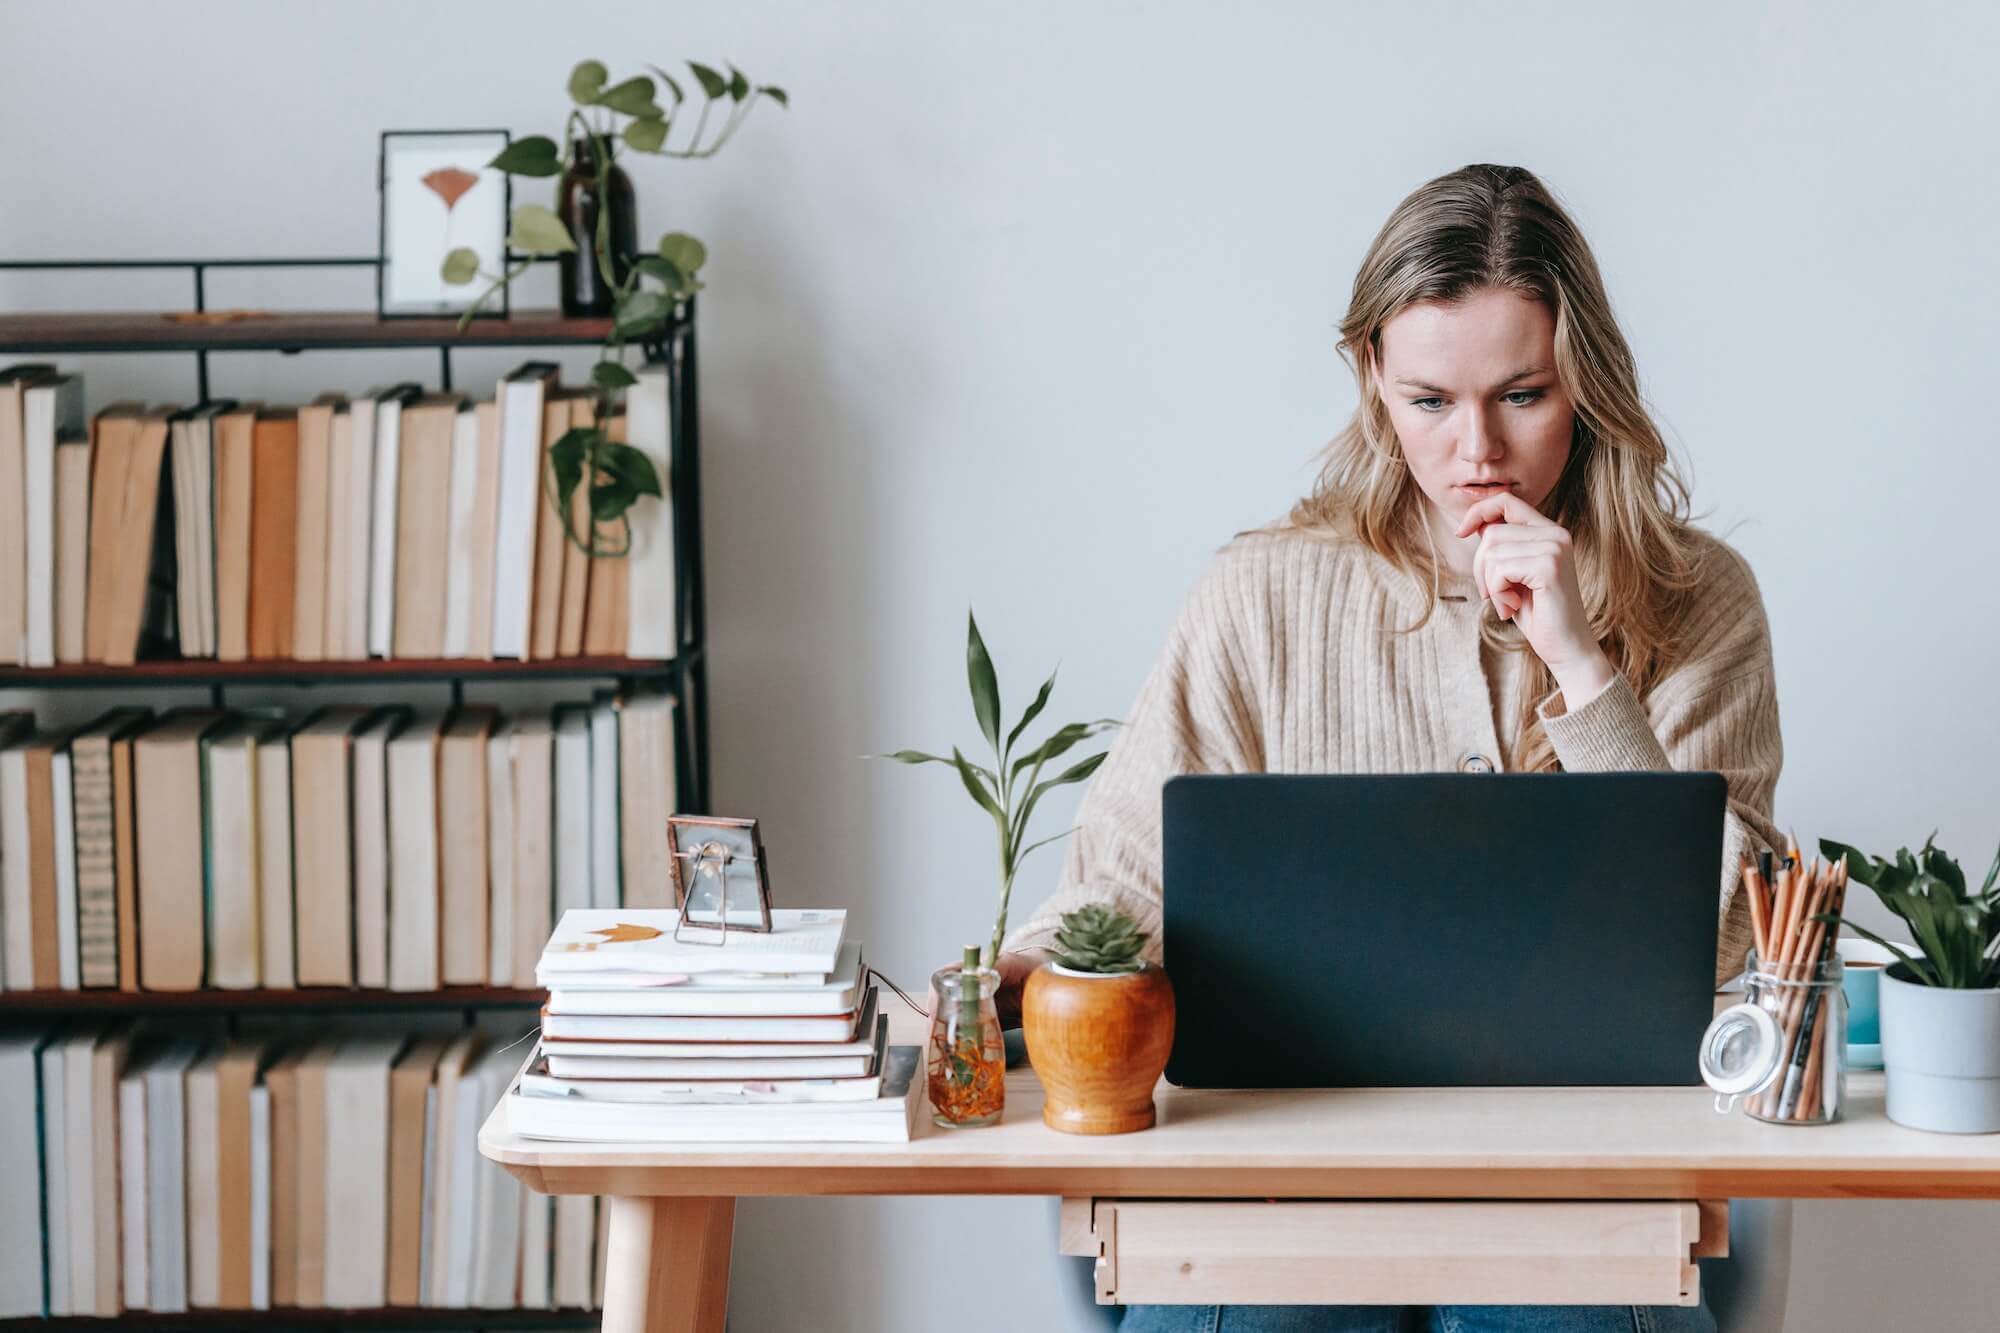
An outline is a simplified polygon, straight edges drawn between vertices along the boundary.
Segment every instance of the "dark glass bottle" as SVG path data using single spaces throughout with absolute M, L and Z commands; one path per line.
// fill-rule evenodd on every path
M 561 180 L 557 213 L 569 229 L 577 251 L 559 256 L 561 303 L 565 316 L 609 316 L 612 312 L 612 289 L 605 284 L 596 256 L 599 207 L 595 159 L 589 138 L 578 138 L 571 142 L 571 160 Z M 608 186 L 609 211 L 608 246 L 614 280 L 622 283 L 637 252 L 636 198 L 630 178 L 614 161 L 610 164 Z

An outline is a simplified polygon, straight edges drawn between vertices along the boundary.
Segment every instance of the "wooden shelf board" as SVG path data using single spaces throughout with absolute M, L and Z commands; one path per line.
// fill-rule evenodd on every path
M 164 1333 L 179 1329 L 194 1333 L 259 1327 L 323 1329 L 373 1328 L 423 1330 L 476 1330 L 480 1329 L 597 1328 L 603 1314 L 578 1310 L 505 1310 L 406 1308 L 362 1310 L 307 1309 L 285 1307 L 266 1311 L 198 1310 L 171 1315 L 132 1311 L 114 1317 L 0 1318 L 0 1332 L 58 1333 L 62 1330 L 130 1329 Z
M 0 354 L 129 351 L 229 351 L 451 346 L 455 347 L 591 344 L 603 342 L 610 329 L 608 318 L 567 318 L 556 310 L 517 310 L 508 319 L 480 318 L 458 331 L 456 318 L 380 318 L 372 311 L 276 311 L 227 322 L 195 322 L 172 317 L 189 312 L 41 312 L 0 315 Z
M 275 990 L 124 991 L 108 989 L 12 991 L 0 992 L 0 1015 L 24 1013 L 114 1013 L 286 1011 L 307 1009 L 322 1010 L 440 1009 L 539 1006 L 546 997 L 541 989 L 466 986 L 427 991 L 400 991 L 333 987 Z
M 122 666 L 89 663 L 60 665 L 47 668 L 0 667 L 0 688 L 32 689 L 106 685 L 310 684 L 348 681 L 473 680 L 510 680 L 575 677 L 655 677 L 673 674 L 677 659 L 652 660 L 602 656 L 528 660 L 422 659 L 377 659 L 350 661 L 163 659 Z

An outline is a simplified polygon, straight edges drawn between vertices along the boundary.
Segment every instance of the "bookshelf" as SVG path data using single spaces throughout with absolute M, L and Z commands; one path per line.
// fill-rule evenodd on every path
M 386 684 L 448 685 L 453 706 L 463 702 L 467 686 L 497 687 L 526 682 L 595 681 L 662 688 L 677 700 L 676 785 L 682 810 L 699 813 L 711 809 L 694 305 L 690 299 L 642 347 L 648 361 L 667 365 L 676 586 L 660 593 L 675 598 L 680 640 L 671 658 L 577 657 L 527 660 L 398 659 L 304 661 L 185 658 L 146 660 L 127 667 L 88 663 L 39 668 L 0 666 L 0 691 L 136 691 L 200 688 L 220 707 L 227 689 L 255 686 L 325 690 Z M 191 279 L 191 303 L 181 311 L 58 312 L 18 310 L 0 315 L 0 359 L 142 353 L 182 354 L 194 360 L 194 402 L 210 399 L 210 355 L 372 349 L 435 351 L 435 388 L 453 389 L 453 352 L 486 348 L 588 346 L 604 341 L 608 320 L 568 318 L 553 310 L 519 310 L 504 318 L 478 317 L 461 330 L 455 318 L 382 318 L 370 310 L 272 310 L 241 318 L 188 318 L 208 313 L 207 279 L 215 270 L 375 268 L 373 258 L 0 260 L 0 271 L 181 270 Z M 430 991 L 334 988 L 169 991 L 71 990 L 0 991 L 0 1021 L 139 1019 L 293 1018 L 308 1024 L 319 1015 L 457 1011 L 469 1025 L 479 1012 L 532 1009 L 545 998 L 540 990 L 487 986 L 452 986 Z M 576 1309 L 272 1309 L 267 1311 L 199 1310 L 178 1314 L 133 1311 L 114 1317 L 0 1318 L 0 1330 L 126 1327 L 150 1331 L 259 1328 L 508 1329 L 595 1327 L 602 1315 Z

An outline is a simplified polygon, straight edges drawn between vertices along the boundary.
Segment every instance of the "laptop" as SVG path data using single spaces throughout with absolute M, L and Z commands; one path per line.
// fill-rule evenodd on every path
M 1712 1016 L 1725 781 L 1716 773 L 1631 772 L 1597 774 L 1207 775 L 1172 778 L 1163 789 L 1164 958 L 1176 992 L 1176 1035 L 1165 1077 L 1177 1086 L 1197 1088 L 1688 1085 L 1698 1083 L 1697 1048 Z

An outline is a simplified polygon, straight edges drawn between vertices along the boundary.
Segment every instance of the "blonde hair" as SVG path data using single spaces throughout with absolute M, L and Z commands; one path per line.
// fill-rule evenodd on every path
M 1614 319 L 1594 257 L 1577 227 L 1542 183 L 1524 168 L 1475 163 L 1427 182 L 1400 203 L 1373 242 L 1358 270 L 1338 349 L 1356 376 L 1361 401 L 1351 421 L 1331 442 L 1313 492 L 1298 503 L 1278 529 L 1361 542 L 1429 587 L 1429 602 L 1411 631 L 1429 621 L 1438 597 L 1438 559 L 1423 503 L 1373 379 L 1385 322 L 1419 302 L 1455 303 L 1488 288 L 1540 299 L 1553 314 L 1556 373 L 1576 412 L 1570 457 L 1543 510 L 1569 531 L 1590 624 L 1614 666 L 1643 697 L 1676 661 L 1674 628 L 1695 581 L 1700 548 L 1688 517 L 1689 493 L 1639 395 L 1635 360 Z M 1556 688 L 1547 667 L 1530 652 L 1512 769 L 1551 770 L 1559 766 L 1534 706 Z M 1481 639 L 1507 651 L 1528 651 L 1524 639 L 1505 632 L 1489 604 L 1482 618 Z

